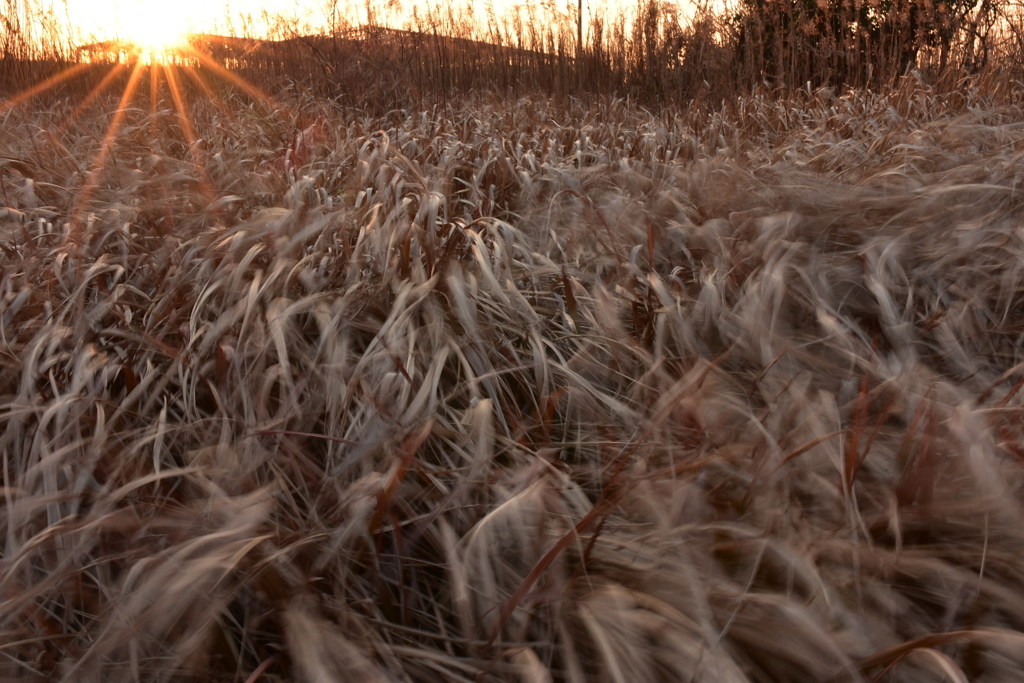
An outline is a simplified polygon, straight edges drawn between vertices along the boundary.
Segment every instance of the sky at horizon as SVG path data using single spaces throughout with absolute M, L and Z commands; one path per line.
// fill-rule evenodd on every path
M 411 20 L 413 7 L 421 13 L 432 6 L 449 4 L 435 0 L 415 2 L 409 0 L 224 0 L 46 0 L 52 7 L 55 15 L 66 19 L 82 42 L 119 38 L 157 41 L 171 35 L 193 32 L 206 33 L 259 34 L 267 29 L 265 18 L 288 17 L 299 28 L 316 31 L 328 28 L 332 12 L 352 23 L 359 24 L 366 21 L 368 8 L 372 8 L 377 22 L 401 28 Z M 492 0 L 488 1 L 456 0 L 453 5 L 458 8 L 473 7 L 479 19 L 485 20 L 489 5 L 498 16 L 527 4 L 522 0 Z M 584 17 L 594 11 L 607 11 L 614 7 L 627 11 L 636 5 L 636 0 L 584 0 Z M 562 0 L 541 2 L 533 1 L 534 11 L 551 11 L 574 17 L 578 0 Z

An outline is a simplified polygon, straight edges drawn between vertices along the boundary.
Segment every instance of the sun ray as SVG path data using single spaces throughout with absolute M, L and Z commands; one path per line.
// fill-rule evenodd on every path
M 234 118 L 235 114 L 224 102 L 221 98 L 217 96 L 206 82 L 196 70 L 191 68 L 181 69 L 181 72 L 198 87 L 202 90 L 207 99 L 211 103 L 224 115 L 230 118 Z
M 88 178 L 81 189 L 81 193 L 71 213 L 70 222 L 73 239 L 82 236 L 81 218 L 98 186 L 98 182 L 117 133 L 120 128 L 130 102 L 137 88 L 144 66 L 138 61 L 135 65 L 101 145 Z
M 190 114 L 184 85 L 186 79 L 191 81 L 219 111 L 229 118 L 237 116 L 214 91 L 204 76 L 205 72 L 244 93 L 263 105 L 287 116 L 298 116 L 293 107 L 284 104 L 240 75 L 226 68 L 185 41 L 167 48 L 167 54 L 175 54 L 174 60 L 148 59 L 144 56 L 144 40 L 128 46 L 129 61 L 112 64 L 97 85 L 90 89 L 60 126 L 65 127 L 75 120 L 103 94 L 109 92 L 114 82 L 130 68 L 130 74 L 113 116 L 67 217 L 71 239 L 81 245 L 89 240 L 86 216 L 100 186 L 102 177 L 133 101 L 140 89 L 142 76 L 149 74 L 149 130 L 155 141 L 159 134 L 161 79 L 166 83 L 178 122 L 197 170 L 198 188 L 208 203 L 213 203 L 216 192 L 209 176 L 200 138 Z M 0 114 L 82 73 L 93 64 L 89 62 L 76 65 L 0 102 Z
M 104 76 L 100 83 L 95 86 L 68 116 L 63 127 L 65 129 L 103 92 L 108 88 L 113 80 L 128 67 L 124 64 L 118 63 Z
M 151 114 L 155 115 L 157 111 L 158 97 L 159 92 L 160 70 L 151 66 L 150 69 L 150 94 Z
M 158 123 L 159 99 L 160 70 L 152 65 L 149 67 L 150 83 L 149 95 L 150 101 L 150 118 L 148 123 L 152 139 L 156 140 L 159 132 Z
M 192 124 L 185 106 L 174 67 L 165 65 L 160 65 L 160 70 L 164 73 L 172 99 L 174 105 L 179 117 L 179 121 L 190 148 L 191 153 L 195 162 L 200 163 L 201 151 L 195 148 L 196 136 Z
M 186 55 L 193 57 L 220 77 L 253 97 L 274 108 L 291 112 L 291 108 L 279 102 L 259 88 L 219 64 L 200 51 L 193 48 L 188 47 L 183 50 Z
M 164 70 L 157 65 L 150 65 L 150 115 L 149 126 L 153 140 L 159 139 L 159 113 L 160 109 L 159 94 L 160 77 Z M 170 202 L 164 201 L 163 208 L 165 225 L 171 225 L 173 221 Z M 168 188 L 165 177 L 160 177 L 160 191 L 165 198 L 168 194 Z M 147 199 L 151 198 L 147 189 Z
M 40 82 L 26 90 L 0 102 L 0 113 L 6 112 L 10 109 L 55 86 L 71 78 L 87 69 L 90 65 L 82 63 L 63 71 Z
M 205 155 L 201 149 L 187 110 L 184 103 L 176 74 L 176 66 L 161 65 L 170 90 L 173 102 L 179 116 L 179 120 L 199 176 L 199 182 L 200 188 L 208 205 L 213 203 L 215 194 L 208 176 L 206 172 Z

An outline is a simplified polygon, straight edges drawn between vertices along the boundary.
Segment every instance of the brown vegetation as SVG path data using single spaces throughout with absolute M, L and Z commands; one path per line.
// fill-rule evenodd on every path
M 294 84 L 271 99 L 217 84 L 211 65 L 150 71 L 152 88 L 122 65 L 106 83 L 130 80 L 135 94 L 5 100 L 0 148 L 0 679 L 48 681 L 400 681 L 1015 682 L 1024 674 L 1024 230 L 1024 103 L 1006 70 L 913 72 L 879 88 L 758 85 L 740 97 L 643 107 L 631 96 L 472 92 L 473 75 L 416 94 L 401 71 L 377 101 L 332 101 Z M 402 55 L 408 33 L 380 33 Z M 658 78 L 630 86 L 657 99 Z
M 246 35 L 193 35 L 192 48 L 270 90 L 298 85 L 325 97 L 340 98 L 376 113 L 440 102 L 468 93 L 493 92 L 510 98 L 539 93 L 549 96 L 621 96 L 655 107 L 690 100 L 718 102 L 768 84 L 774 87 L 888 88 L 915 69 L 931 80 L 997 73 L 1008 80 L 1024 79 L 1024 14 L 1018 0 L 921 0 L 734 0 L 723 5 L 699 5 L 684 14 L 675 3 L 643 0 L 628 15 L 610 16 L 594 11 L 583 16 L 538 4 L 504 16 L 491 13 L 483 26 L 458 8 L 433 8 L 405 19 L 401 29 L 374 22 L 357 25 L 336 14 L 315 34 L 283 16 L 267 35 L 252 35 L 246 24 L 239 29 Z M 9 8 L 0 31 L 0 93 L 12 94 L 94 54 L 104 44 L 81 45 L 35 0 L 5 0 Z M 62 86 L 81 93 L 85 82 L 78 78 Z M 114 61 L 126 56 L 120 50 L 99 50 Z

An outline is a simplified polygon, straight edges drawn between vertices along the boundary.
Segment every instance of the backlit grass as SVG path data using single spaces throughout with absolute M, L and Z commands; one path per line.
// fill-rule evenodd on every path
M 282 109 L 239 97 L 188 104 L 189 134 L 174 102 L 122 108 L 116 137 L 107 134 L 118 103 L 104 94 L 78 113 L 71 101 L 12 108 L 0 132 L 0 446 L 3 482 L 0 516 L 0 671 L 5 679 L 87 681 L 478 681 L 1017 681 L 1024 670 L 1024 516 L 1022 510 L 1024 343 L 1024 113 L 1009 89 L 966 81 L 937 91 L 912 74 L 883 92 L 804 89 L 651 112 L 620 98 L 504 100 L 481 95 L 378 116 L 293 93 Z

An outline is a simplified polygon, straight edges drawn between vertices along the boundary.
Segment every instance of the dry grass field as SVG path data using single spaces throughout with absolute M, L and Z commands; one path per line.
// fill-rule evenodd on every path
M 1016 682 L 1024 677 L 1024 117 L 1019 85 L 977 79 L 934 84 L 913 72 L 886 89 L 758 89 L 720 104 L 646 108 L 623 98 L 466 95 L 427 107 L 369 113 L 293 91 L 276 107 L 240 94 L 188 103 L 188 126 L 168 96 L 150 106 L 55 98 L 6 109 L 0 131 L 0 679 L 32 681 L 389 681 Z

